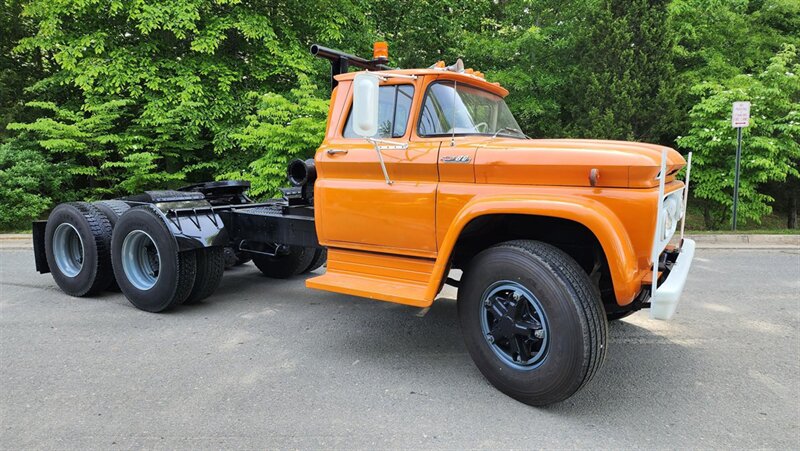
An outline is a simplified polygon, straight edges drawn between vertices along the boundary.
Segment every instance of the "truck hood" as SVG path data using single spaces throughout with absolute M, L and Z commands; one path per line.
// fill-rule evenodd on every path
M 657 186 L 663 149 L 667 151 L 667 182 L 673 180 L 675 175 L 686 163 L 683 157 L 673 149 L 658 145 L 633 142 L 571 139 L 525 140 L 505 138 L 476 143 L 477 150 L 474 161 L 476 183 L 573 186 L 591 186 L 590 177 L 592 170 L 596 169 L 596 187 L 647 188 Z

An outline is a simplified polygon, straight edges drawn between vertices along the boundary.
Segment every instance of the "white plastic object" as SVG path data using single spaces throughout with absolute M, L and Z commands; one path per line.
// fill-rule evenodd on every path
M 650 319 L 667 320 L 671 319 L 675 312 L 684 288 L 695 252 L 695 244 L 694 240 L 688 239 L 684 239 L 681 244 L 680 253 L 677 259 L 665 281 L 654 291 L 650 303 Z
M 379 85 L 380 77 L 374 74 L 367 72 L 356 74 L 354 78 L 353 87 L 354 91 L 353 98 L 352 119 L 353 131 L 358 135 L 362 137 L 371 137 L 376 135 L 378 131 L 379 91 Z

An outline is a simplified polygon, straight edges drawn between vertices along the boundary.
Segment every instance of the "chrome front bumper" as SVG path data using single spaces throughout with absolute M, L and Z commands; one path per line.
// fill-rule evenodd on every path
M 671 319 L 675 312 L 686 282 L 695 251 L 695 242 L 690 239 L 683 239 L 679 254 L 666 279 L 654 291 L 650 301 L 650 315 L 651 319 L 666 320 Z

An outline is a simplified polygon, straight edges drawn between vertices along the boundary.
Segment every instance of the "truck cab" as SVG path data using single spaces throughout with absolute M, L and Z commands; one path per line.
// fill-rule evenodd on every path
M 641 309 L 643 294 L 652 288 L 652 246 L 662 244 L 659 254 L 664 251 L 683 213 L 683 184 L 675 175 L 687 163 L 678 152 L 662 146 L 629 142 L 563 139 L 532 139 L 523 134 L 504 100 L 509 91 L 472 70 L 448 71 L 443 64 L 431 69 L 370 72 L 378 79 L 378 132 L 367 139 L 353 131 L 354 81 L 359 73 L 337 74 L 325 139 L 316 153 L 315 216 L 319 242 L 328 249 L 328 273 L 309 281 L 307 286 L 423 307 L 430 305 L 451 268 L 464 270 L 473 256 L 497 243 L 517 239 L 533 239 L 549 243 L 569 254 L 596 281 L 607 310 L 620 313 L 628 307 Z M 658 216 L 661 158 L 667 154 L 662 198 L 677 206 L 660 220 L 668 222 L 660 240 L 655 240 Z

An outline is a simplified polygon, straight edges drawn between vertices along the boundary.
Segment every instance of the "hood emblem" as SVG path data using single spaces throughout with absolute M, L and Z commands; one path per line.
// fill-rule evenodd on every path
M 449 156 L 445 156 L 440 159 L 441 162 L 446 163 L 468 163 L 472 160 L 471 159 L 468 155 L 453 155 Z

